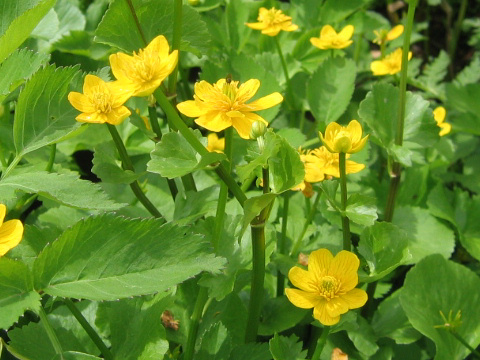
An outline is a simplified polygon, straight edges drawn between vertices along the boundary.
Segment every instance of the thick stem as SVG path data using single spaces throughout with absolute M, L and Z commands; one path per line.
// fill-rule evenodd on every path
M 188 331 L 187 341 L 185 350 L 183 360 L 192 360 L 194 355 L 195 346 L 200 320 L 202 316 L 205 305 L 208 299 L 208 289 L 204 287 L 199 287 L 199 291 L 197 296 Z
M 56 152 L 56 144 L 52 144 L 50 150 L 49 159 L 47 164 L 46 169 L 47 172 L 51 172 L 55 160 Z
M 78 309 L 73 301 L 69 298 L 65 298 L 64 302 L 70 311 L 95 344 L 102 354 L 105 360 L 113 360 L 114 358 L 112 354 L 109 349 L 95 330 L 89 323 Z
M 140 24 L 139 20 L 136 14 L 133 4 L 131 0 L 126 0 L 127 3 L 131 14 L 132 16 L 138 31 L 145 45 L 148 43 Z
M 116 146 L 122 162 L 122 167 L 126 170 L 130 171 L 135 172 L 132 162 L 128 154 L 121 138 L 115 126 L 110 124 L 107 124 L 108 129 Z M 129 185 L 137 198 L 142 204 L 154 217 L 159 218 L 163 218 L 161 214 L 145 195 L 139 184 L 137 180 L 136 180 Z
M 299 250 L 306 232 L 315 215 L 318 203 L 319 203 L 320 197 L 321 195 L 320 190 L 317 194 L 313 204 L 304 223 L 304 225 L 301 232 L 297 238 L 292 249 L 290 253 L 291 256 L 296 256 Z
M 163 93 L 158 89 L 154 94 L 158 102 L 166 114 L 168 122 L 178 130 L 192 147 L 202 156 L 208 155 L 208 150 L 203 145 L 186 125 Z M 219 164 L 215 170 L 217 174 L 227 185 L 230 191 L 239 202 L 242 208 L 246 199 L 246 196 L 239 186 L 222 164 Z
M 59 340 L 52 326 L 48 320 L 47 316 L 43 307 L 40 307 L 38 313 L 39 316 L 49 339 L 54 349 L 56 354 L 59 355 L 60 359 L 64 359 L 63 355 L 63 351 Z
M 339 153 L 339 164 L 340 176 L 341 198 L 341 205 L 343 213 L 342 216 L 343 245 L 343 250 L 351 251 L 351 245 L 350 226 L 348 217 L 344 214 L 347 206 L 347 202 L 348 196 L 347 192 L 346 169 L 346 153 Z
M 326 343 L 327 338 L 329 334 L 330 328 L 331 327 L 325 326 L 319 339 L 318 340 L 315 351 L 312 357 L 312 360 L 319 360 L 322 352 Z
M 179 50 L 181 40 L 182 24 L 182 18 L 183 0 L 174 0 L 174 20 L 173 31 L 172 50 Z M 178 72 L 180 61 L 178 61 L 176 67 L 170 75 L 168 82 L 168 94 L 172 95 L 176 94 L 176 89 Z M 180 59 L 180 51 L 178 55 Z
M 282 224 L 281 235 L 278 240 L 277 247 L 277 252 L 280 254 L 285 254 L 286 249 L 286 236 L 288 217 L 289 203 L 290 197 L 290 193 L 288 190 L 284 195 L 284 199 L 282 215 Z M 277 297 L 283 296 L 284 294 L 285 280 L 285 276 L 281 272 L 277 270 Z
M 274 36 L 273 38 L 281 61 L 282 67 L 286 81 L 286 101 L 288 105 L 289 108 L 293 110 L 294 107 L 292 103 L 293 98 L 292 95 L 294 95 L 290 92 L 292 91 L 288 69 L 287 64 L 285 59 L 277 36 Z

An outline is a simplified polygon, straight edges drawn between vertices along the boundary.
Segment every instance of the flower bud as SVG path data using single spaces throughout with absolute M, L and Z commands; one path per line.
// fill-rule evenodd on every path
M 263 137 L 266 131 L 266 124 L 260 121 L 254 121 L 251 128 L 250 135 L 251 139 L 256 139 L 259 137 Z
M 198 5 L 200 1 L 198 0 L 188 0 L 189 4 L 192 6 L 196 6 Z

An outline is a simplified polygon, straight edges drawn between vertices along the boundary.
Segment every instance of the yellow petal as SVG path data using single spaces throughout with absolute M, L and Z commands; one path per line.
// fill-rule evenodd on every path
M 129 111 L 127 107 L 123 106 L 122 106 L 121 107 L 113 109 L 107 114 L 107 118 L 106 122 L 113 125 L 117 125 L 124 121 L 127 117 L 131 115 L 130 109 Z
M 4 220 L 6 213 L 6 206 L 4 204 L 0 204 L 0 226 L 1 226 Z
M 386 40 L 389 41 L 393 40 L 397 38 L 402 34 L 404 30 L 404 26 L 402 25 L 398 25 L 393 28 L 387 33 Z
M 358 283 L 358 273 L 357 273 L 360 262 L 357 256 L 353 253 L 348 251 L 342 250 L 334 257 L 328 269 L 328 275 L 335 277 L 341 281 L 341 289 L 344 291 L 348 291 L 354 288 Z
M 260 81 L 256 79 L 251 79 L 241 85 L 237 91 L 236 100 L 240 102 L 245 102 L 250 99 L 255 95 L 258 90 L 260 86 Z
M 346 174 L 353 174 L 358 172 L 364 169 L 366 165 L 358 163 L 350 160 L 347 160 L 346 163 Z M 339 172 L 338 175 L 336 175 L 330 174 L 333 176 L 339 177 Z
M 302 290 L 312 293 L 318 290 L 315 284 L 315 279 L 311 273 L 297 266 L 293 266 L 290 270 L 288 274 L 289 279 L 294 286 Z
M 243 118 L 245 116 L 242 112 L 238 111 L 229 111 L 227 113 L 226 111 L 226 115 L 229 117 L 234 118 Z
M 160 78 L 156 77 L 157 78 L 154 78 L 150 81 L 140 82 L 136 82 L 136 90 L 133 94 L 133 96 L 140 97 L 148 96 L 152 94 L 160 85 L 164 78 Z
M 353 145 L 349 152 L 351 154 L 358 152 L 363 149 L 366 144 L 367 141 L 369 137 L 369 134 L 362 139 Z
M 119 52 L 109 56 L 109 60 L 112 72 L 117 80 L 126 81 L 130 81 L 130 79 L 127 75 L 129 71 L 129 69 L 133 69 L 135 66 L 135 62 L 134 58 L 123 53 Z
M 320 34 L 320 38 L 325 37 L 326 37 L 334 35 L 336 36 L 337 34 L 333 27 L 330 25 L 326 25 L 322 27 Z
M 168 56 L 169 50 L 169 46 L 168 42 L 164 36 L 160 35 L 156 37 L 146 46 L 145 50 L 146 52 L 157 55 L 158 53 L 158 57 L 162 58 L 166 58 Z
M 444 107 L 440 106 L 433 110 L 433 114 L 434 118 L 437 123 L 438 124 L 442 123 L 445 120 L 446 116 L 446 110 Z
M 354 26 L 352 25 L 347 25 L 340 31 L 338 35 L 342 40 L 346 41 L 350 40 L 353 35 L 354 31 Z
M 79 114 L 76 118 L 76 120 L 80 122 L 93 123 L 105 123 L 108 117 L 104 114 L 93 112 L 95 113 L 83 113 Z
M 90 90 L 92 90 L 97 87 L 101 87 L 105 86 L 105 82 L 100 78 L 94 75 L 88 74 L 85 78 L 83 88 L 83 92 L 86 96 L 93 92 Z
M 346 128 L 347 130 L 351 135 L 352 144 L 353 143 L 357 142 L 361 139 L 362 133 L 363 132 L 361 124 L 356 120 L 351 120 L 353 121 L 350 121 Z
M 94 112 L 95 108 L 88 98 L 88 97 L 83 94 L 76 92 L 70 92 L 68 95 L 68 99 L 72 106 L 76 109 L 82 112 Z
M 266 28 L 267 26 L 266 24 L 261 22 L 256 22 L 258 23 L 246 23 L 245 25 L 252 29 L 257 30 L 262 30 Z
M 326 303 L 326 310 L 329 316 L 333 318 L 337 317 L 340 315 L 344 314 L 349 311 L 349 306 L 347 302 L 341 297 L 337 297 L 332 299 Z
M 276 36 L 281 31 L 281 27 L 277 25 L 273 25 L 266 28 L 267 29 L 262 30 L 262 34 L 264 34 L 270 36 Z
M 317 280 L 326 274 L 328 270 L 333 259 L 332 253 L 327 249 L 321 249 L 314 251 L 310 254 L 309 259 L 308 270 L 314 274 Z
M 133 95 L 134 91 L 134 87 L 130 84 L 119 81 L 114 81 L 106 83 L 106 84 L 110 92 L 113 96 L 113 101 L 111 105 L 114 108 L 120 107 Z M 88 112 L 87 110 L 83 110 L 81 111 Z
M 219 111 L 213 111 L 199 117 L 195 121 L 198 125 L 203 127 L 208 130 L 216 132 L 219 132 L 233 125 L 230 119 Z
M 0 228 L 0 256 L 2 256 L 11 249 L 18 245 L 22 238 L 23 234 L 23 230 L 24 230 L 22 222 L 19 220 L 11 220 L 2 224 Z
M 292 304 L 299 308 L 308 309 L 314 307 L 323 299 L 317 295 L 313 293 L 307 292 L 301 290 L 286 288 L 285 291 L 287 297 Z
M 377 61 L 373 61 L 370 65 L 370 68 L 373 73 L 373 75 L 378 76 L 380 76 L 388 74 L 390 70 L 388 66 L 382 61 L 380 60 L 375 60 Z
M 188 100 L 181 103 L 177 104 L 177 109 L 183 114 L 189 117 L 196 118 L 194 117 L 199 117 L 206 114 L 205 110 L 201 109 L 197 106 L 197 102 L 192 100 Z
M 282 30 L 287 31 L 294 31 L 298 29 L 298 25 L 294 24 L 290 24 L 289 26 L 283 28 Z
M 443 136 L 449 133 L 450 132 L 452 127 L 450 123 L 447 123 L 445 122 L 438 125 L 441 129 L 439 133 L 440 136 Z
M 367 294 L 364 290 L 356 288 L 355 288 L 346 293 L 346 294 L 342 295 L 342 299 L 346 301 L 350 309 L 355 309 L 361 307 L 366 303 L 368 298 Z
M 194 88 L 195 95 L 201 100 L 208 102 L 209 101 L 215 101 L 216 99 L 216 91 L 212 85 L 207 82 L 203 80 L 202 81 L 195 83 Z
M 275 106 L 279 104 L 283 101 L 283 97 L 280 93 L 276 92 L 271 94 L 264 97 L 258 99 L 249 104 L 246 104 L 246 105 L 250 111 L 255 111 L 262 110 Z
M 329 326 L 334 325 L 338 323 L 340 319 L 340 316 L 333 317 L 328 314 L 326 307 L 326 301 L 320 301 L 314 308 L 313 314 L 314 318 L 318 320 L 324 325 Z
M 266 123 L 266 121 L 258 115 L 253 113 L 244 113 L 244 117 L 232 118 L 231 117 L 232 125 L 238 133 L 243 139 L 249 139 L 250 137 L 250 133 L 252 125 L 253 122 L 258 120 L 263 122 Z

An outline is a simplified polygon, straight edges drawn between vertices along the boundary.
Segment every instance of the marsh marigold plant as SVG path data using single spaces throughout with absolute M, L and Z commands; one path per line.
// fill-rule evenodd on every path
M 178 51 L 176 50 L 169 54 L 169 46 L 168 42 L 164 36 L 160 35 L 155 38 L 148 44 L 146 48 L 142 49 L 130 56 L 121 52 L 110 55 L 109 59 L 112 71 L 115 77 L 124 87 L 132 89 L 134 96 L 147 96 L 151 94 L 158 88 L 165 78 L 169 76 L 176 67 L 178 60 Z
M 298 26 L 292 23 L 292 18 L 286 15 L 280 10 L 275 8 L 267 9 L 263 7 L 259 9 L 258 22 L 254 23 L 246 23 L 247 26 L 255 30 L 261 30 L 262 34 L 270 36 L 276 36 L 281 31 L 288 31 L 288 32 L 297 30 Z
M 351 39 L 353 35 L 354 31 L 354 25 L 349 25 L 345 26 L 338 34 L 331 25 L 326 25 L 321 28 L 320 37 L 314 37 L 310 38 L 310 42 L 316 47 L 323 50 L 330 49 L 342 49 L 350 46 L 353 42 Z
M 277 105 L 283 101 L 283 97 L 280 93 L 276 92 L 256 100 L 247 104 L 246 102 L 254 96 L 260 86 L 260 81 L 256 79 L 249 80 L 239 86 L 239 82 L 228 79 L 221 79 L 212 85 L 205 81 L 196 82 L 194 89 L 195 93 L 194 100 L 185 101 L 177 105 L 178 110 L 185 115 L 194 118 L 196 123 L 200 126 L 214 132 L 219 132 L 231 126 L 233 126 L 241 137 L 249 140 L 251 127 L 254 121 L 259 121 L 268 124 L 266 120 L 252 111 L 263 110 Z
M 324 325 L 330 326 L 339 322 L 341 315 L 346 313 L 348 310 L 362 307 L 367 302 L 367 295 L 364 290 L 356 288 L 358 281 L 358 269 L 360 262 L 357 256 L 353 253 L 345 250 L 341 251 L 334 257 L 330 251 L 326 249 L 319 249 L 310 254 L 308 262 L 308 271 L 296 266 L 290 269 L 288 276 L 290 281 L 297 289 L 289 288 L 285 290 L 287 297 L 292 304 L 300 308 L 308 309 L 313 308 L 313 317 L 318 320 Z
M 384 57 L 384 59 L 373 61 L 370 66 L 371 70 L 375 76 L 389 75 L 393 75 L 401 71 L 402 61 L 403 52 L 401 48 L 398 48 L 392 53 Z M 412 59 L 412 52 L 408 52 L 408 60 Z
M 6 207 L 4 204 L 0 204 L 0 256 L 5 255 L 8 251 L 17 246 L 20 242 L 22 238 L 24 229 L 23 225 L 21 221 L 16 219 L 3 222 L 6 214 Z
M 85 78 L 83 88 L 83 94 L 76 92 L 70 92 L 68 96 L 69 101 L 73 107 L 82 113 L 76 117 L 77 121 L 89 123 L 108 123 L 112 125 L 118 125 L 126 118 L 132 114 L 124 104 L 132 95 L 132 89 L 124 87 L 120 82 L 105 82 L 97 76 L 88 74 Z
M 362 138 L 363 130 L 361 124 L 356 120 L 352 120 L 346 127 L 342 126 L 337 123 L 333 122 L 326 127 L 325 136 L 320 132 L 319 135 L 322 142 L 329 151 L 333 153 L 344 153 L 353 154 L 363 149 L 368 139 L 369 135 Z

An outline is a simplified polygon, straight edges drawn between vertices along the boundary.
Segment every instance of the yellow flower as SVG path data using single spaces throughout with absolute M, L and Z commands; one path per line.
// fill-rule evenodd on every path
M 372 62 L 370 67 L 373 75 L 378 76 L 390 74 L 391 75 L 395 74 L 401 71 L 402 60 L 402 56 L 403 52 L 401 48 L 398 48 L 392 53 L 388 55 L 382 60 L 377 60 Z M 408 52 L 408 60 L 412 59 L 412 52 Z
M 269 108 L 279 104 L 283 99 L 282 95 L 276 92 L 256 100 L 248 104 L 245 103 L 255 95 L 260 85 L 260 81 L 256 79 L 251 79 L 239 86 L 239 82 L 228 79 L 221 79 L 212 85 L 205 81 L 196 82 L 194 89 L 195 93 L 194 100 L 185 101 L 177 105 L 178 110 L 185 115 L 194 118 L 197 124 L 211 131 L 218 132 L 232 126 L 236 129 L 240 136 L 245 139 L 249 139 L 251 126 L 253 122 L 258 121 L 268 124 L 263 118 L 252 112 Z
M 326 25 L 322 27 L 319 38 L 314 37 L 310 38 L 310 42 L 316 47 L 323 50 L 328 49 L 342 49 L 347 47 L 353 43 L 351 39 L 353 35 L 354 31 L 354 25 L 347 25 L 337 34 L 331 25 Z
M 324 145 L 316 149 L 305 151 L 299 149 L 300 154 L 300 158 L 304 164 L 305 168 L 305 173 L 304 182 L 291 189 L 294 190 L 299 190 L 303 191 L 307 188 L 307 184 L 314 183 L 322 181 L 326 178 L 336 177 L 340 178 L 339 165 L 339 153 L 330 153 Z M 365 164 L 360 164 L 350 160 L 346 160 L 346 174 L 357 173 L 365 168 Z M 346 159 L 351 155 L 347 154 Z
M 357 120 L 353 120 L 345 127 L 333 122 L 328 125 L 325 131 L 325 135 L 324 137 L 320 131 L 319 135 L 321 140 L 328 150 L 333 153 L 348 153 L 350 154 L 355 153 L 363 149 L 368 139 L 369 135 L 362 138 L 362 132 L 363 132 L 361 124 Z
M 217 134 L 215 133 L 209 133 L 207 137 L 207 147 L 205 148 L 211 152 L 218 152 L 220 153 L 224 151 L 225 147 L 225 138 L 218 138 Z
M 116 79 L 123 83 L 125 87 L 132 88 L 134 92 L 132 96 L 147 96 L 153 93 L 160 85 L 165 78 L 175 69 L 178 59 L 178 51 L 176 50 L 169 54 L 169 46 L 165 37 L 161 35 L 155 38 L 149 43 L 145 49 L 141 49 L 136 53 L 130 56 L 120 52 L 115 54 L 110 55 L 109 59 L 112 71 Z
M 257 30 L 261 30 L 262 34 L 270 36 L 275 36 L 281 31 L 295 31 L 299 27 L 291 22 L 292 18 L 282 13 L 282 11 L 272 8 L 269 10 L 263 7 L 259 8 L 258 23 L 246 23 L 247 26 L 253 29 Z
M 114 125 L 120 124 L 124 119 L 128 117 L 131 113 L 123 104 L 129 99 L 132 94 L 132 90 L 125 87 L 118 82 L 106 82 L 94 75 L 86 75 L 83 87 L 83 94 L 76 92 L 69 92 L 68 99 L 73 107 L 83 113 L 76 117 L 76 121 L 91 123 L 108 123 Z
M 447 134 L 451 131 L 451 124 L 444 122 L 446 115 L 446 111 L 444 107 L 440 106 L 436 108 L 435 108 L 433 112 L 434 118 L 437 124 L 441 129 L 439 133 L 440 136 L 443 136 Z
M 404 26 L 402 25 L 398 25 L 394 27 L 389 31 L 385 30 L 386 29 L 379 30 L 375 30 L 374 33 L 376 37 L 373 41 L 375 43 L 379 45 L 388 41 L 391 41 L 397 38 L 402 34 L 404 30 Z
M 355 288 L 358 283 L 358 275 L 357 273 L 360 262 L 357 256 L 351 252 L 345 250 L 341 251 L 334 257 L 328 249 L 319 249 L 310 254 L 308 265 L 308 271 L 304 270 L 299 267 L 294 267 L 290 269 L 288 276 L 293 285 L 300 289 L 293 289 L 289 288 L 285 290 L 287 297 L 292 304 L 300 308 L 308 309 L 313 308 L 313 317 L 318 320 L 324 325 L 330 326 L 338 323 L 340 319 L 340 315 L 344 314 L 350 309 L 362 307 L 367 302 L 367 295 L 364 290 Z
M 19 244 L 22 238 L 24 229 L 21 221 L 16 219 L 5 222 L 3 222 L 6 214 L 6 207 L 4 204 L 0 204 L 0 257 L 6 254 L 10 250 Z

